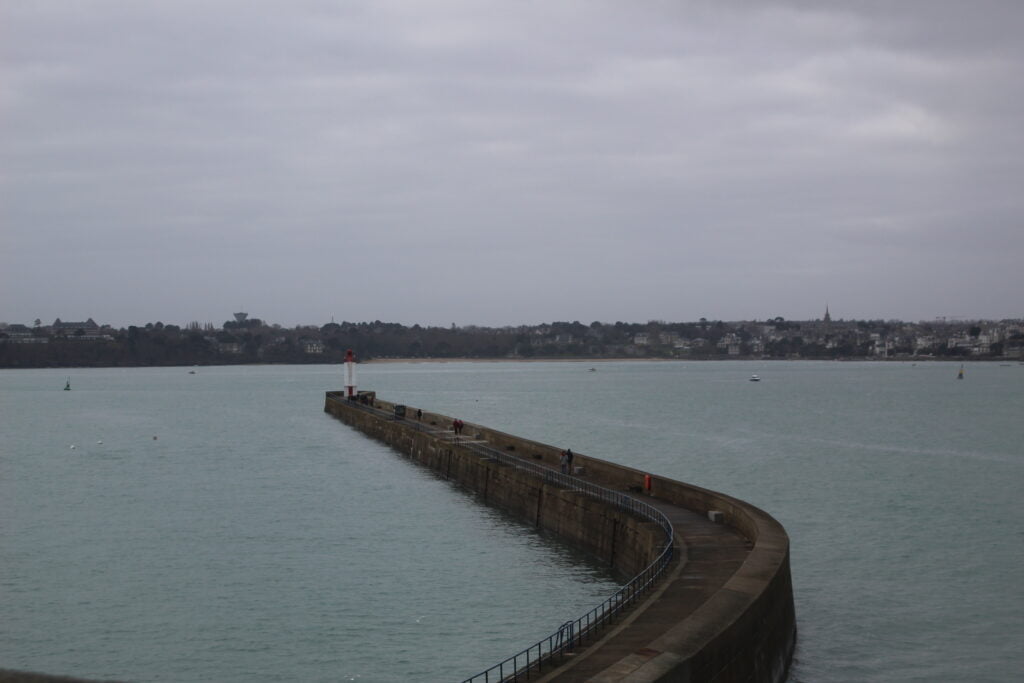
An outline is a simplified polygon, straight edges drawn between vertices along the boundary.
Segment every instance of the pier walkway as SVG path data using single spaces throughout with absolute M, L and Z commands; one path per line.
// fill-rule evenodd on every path
M 670 519 L 675 531 L 675 555 L 666 575 L 648 598 L 630 612 L 607 634 L 574 656 L 570 656 L 562 666 L 537 680 L 562 682 L 588 680 L 603 683 L 621 681 L 643 669 L 656 656 L 671 653 L 673 663 L 681 661 L 686 653 L 697 650 L 709 635 L 689 627 L 698 625 L 686 619 L 719 591 L 742 564 L 750 550 L 750 543 L 734 530 L 689 510 L 654 499 L 644 498 L 647 503 L 657 508 Z
M 753 545 L 733 528 L 711 521 L 705 516 L 652 496 L 630 493 L 659 510 L 669 519 L 674 529 L 674 557 L 666 573 L 649 596 L 594 642 L 586 643 L 556 668 L 542 675 L 533 674 L 530 679 L 545 682 L 570 682 L 584 680 L 605 683 L 620 681 L 640 672 L 658 655 L 663 659 L 653 667 L 660 669 L 669 662 L 677 663 L 706 643 L 709 634 L 697 628 L 698 623 L 687 619 L 719 591 L 741 566 Z M 466 446 L 482 454 L 496 450 L 483 438 L 454 437 L 448 430 L 424 427 L 436 436 Z M 614 488 L 614 482 L 595 480 L 584 473 L 575 477 L 609 488 Z

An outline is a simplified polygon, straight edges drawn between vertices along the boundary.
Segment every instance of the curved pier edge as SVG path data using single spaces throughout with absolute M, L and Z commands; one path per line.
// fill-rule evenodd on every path
M 686 556 L 641 604 L 595 642 L 531 680 L 554 681 L 591 680 L 601 682 L 706 681 L 716 683 L 782 683 L 788 675 L 797 636 L 789 558 L 789 539 L 783 527 L 766 512 L 730 496 L 577 453 L 573 463 L 582 479 L 648 502 L 678 517 L 675 542 Z M 655 556 L 660 543 L 651 525 L 626 519 L 564 490 L 555 489 L 471 451 L 466 445 L 476 443 L 558 470 L 561 449 L 466 422 L 461 443 L 452 438 L 450 416 L 425 411 L 413 418 L 414 409 L 377 399 L 374 392 L 361 392 L 358 400 L 346 399 L 338 392 L 327 392 L 324 410 L 328 413 L 476 492 L 486 504 L 505 509 L 610 562 L 623 576 L 632 576 Z M 376 411 L 361 410 L 359 400 L 374 406 Z

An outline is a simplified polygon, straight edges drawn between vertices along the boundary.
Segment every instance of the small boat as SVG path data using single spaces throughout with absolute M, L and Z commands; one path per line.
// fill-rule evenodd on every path
M 758 382 L 760 381 L 760 377 L 756 374 L 752 374 L 750 378 L 749 377 L 749 381 L 754 382 Z
M 70 378 L 68 378 L 66 382 L 66 384 L 64 388 L 64 391 L 70 391 L 71 389 L 70 382 Z

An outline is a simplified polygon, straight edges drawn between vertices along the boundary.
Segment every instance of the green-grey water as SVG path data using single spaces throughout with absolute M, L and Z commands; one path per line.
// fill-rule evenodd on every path
M 612 593 L 615 581 L 597 564 L 477 503 L 468 495 L 322 413 L 323 391 L 341 388 L 341 368 L 326 365 L 198 368 L 3 371 L 0 378 L 0 667 L 142 681 L 341 680 L 458 680 L 546 635 Z M 1024 365 L 967 364 L 965 380 L 956 380 L 956 366 L 942 363 L 626 362 L 620 363 L 405 363 L 360 365 L 359 384 L 386 397 L 735 495 L 771 512 L 790 532 L 799 635 L 794 681 L 1006 681 L 1022 670 L 1024 514 L 1018 492 L 1024 480 Z M 69 374 L 73 391 L 60 391 Z

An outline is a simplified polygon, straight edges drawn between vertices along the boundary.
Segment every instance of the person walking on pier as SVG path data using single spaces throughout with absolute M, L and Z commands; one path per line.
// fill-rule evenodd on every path
M 567 473 L 571 475 L 574 472 L 573 467 L 573 461 L 574 455 L 571 449 L 567 449 L 565 453 L 566 455 Z
M 569 457 L 566 451 L 561 451 L 560 461 L 561 473 L 566 474 L 568 470 Z

